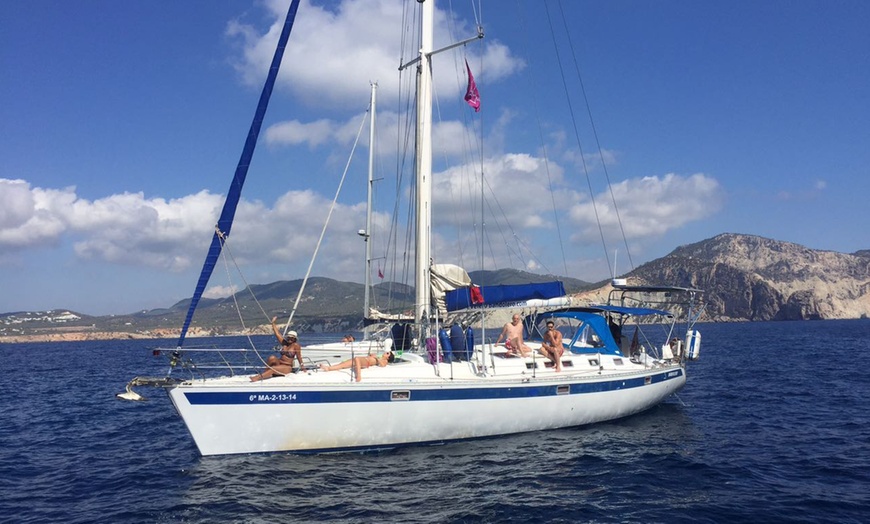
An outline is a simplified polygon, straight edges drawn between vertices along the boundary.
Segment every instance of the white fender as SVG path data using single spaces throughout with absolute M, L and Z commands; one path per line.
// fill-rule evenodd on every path
M 687 355 L 687 360 L 696 360 L 699 358 L 701 342 L 701 333 L 696 330 L 692 330 L 687 334 L 686 347 L 688 348 Z

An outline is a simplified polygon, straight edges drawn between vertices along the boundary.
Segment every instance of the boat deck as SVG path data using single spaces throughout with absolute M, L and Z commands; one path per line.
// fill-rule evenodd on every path
M 562 358 L 562 371 L 557 371 L 550 360 L 535 351 L 532 355 L 524 357 L 514 356 L 499 346 L 491 350 L 488 346 L 482 349 L 477 348 L 471 361 L 442 362 L 431 364 L 421 355 L 407 352 L 397 357 L 396 361 L 384 367 L 371 367 L 361 370 L 361 381 L 355 382 L 352 369 L 325 371 L 315 367 L 283 376 L 278 376 L 254 382 L 250 380 L 252 374 L 184 381 L 183 385 L 226 387 L 236 387 L 243 384 L 259 388 L 322 384 L 327 385 L 354 384 L 382 385 L 387 383 L 395 385 L 399 383 L 418 384 L 429 382 L 434 385 L 469 383 L 482 384 L 521 380 L 544 380 L 556 382 L 576 381 L 583 378 L 590 380 L 612 379 L 621 375 L 634 375 L 645 370 L 651 371 L 668 367 L 679 367 L 678 363 L 652 360 L 647 364 L 638 363 L 622 356 L 603 354 L 578 354 L 566 352 Z

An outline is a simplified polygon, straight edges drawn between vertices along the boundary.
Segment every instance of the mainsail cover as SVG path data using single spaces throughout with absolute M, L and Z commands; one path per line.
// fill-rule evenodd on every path
M 294 23 L 300 0 L 293 0 L 290 5 L 265 84 L 238 164 L 207 255 L 184 322 L 177 345 L 182 346 L 198 303 L 207 285 L 221 251 L 223 243 L 230 233 L 234 217 L 265 114 L 277 76 L 288 39 Z
M 474 299 L 471 287 L 463 287 L 447 292 L 445 296 L 446 307 L 447 311 L 454 311 L 471 308 L 477 306 L 485 307 L 504 306 L 516 304 L 535 299 L 544 300 L 565 296 L 564 284 L 560 281 L 510 285 L 480 286 L 479 293 L 482 298 Z

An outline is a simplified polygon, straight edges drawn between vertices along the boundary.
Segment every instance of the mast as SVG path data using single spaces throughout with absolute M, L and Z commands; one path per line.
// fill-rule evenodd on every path
M 365 231 L 363 236 L 366 243 L 365 285 L 364 298 L 364 319 L 368 317 L 370 312 L 371 273 L 372 253 L 371 230 L 372 232 L 372 203 L 374 160 L 375 133 L 376 117 L 377 83 L 371 83 L 371 102 L 369 148 L 367 191 L 367 201 Z M 369 334 L 369 328 L 367 324 L 364 328 L 364 338 L 367 339 Z
M 433 49 L 434 15 L 434 0 L 427 0 L 422 2 L 421 42 L 419 55 L 417 115 L 417 165 L 416 188 L 416 244 L 415 319 L 422 326 L 428 325 L 430 308 L 430 280 L 429 275 L 430 259 L 431 194 L 432 148 L 431 144 L 432 112 L 432 70 L 430 61 Z M 422 341 L 426 336 L 421 336 Z

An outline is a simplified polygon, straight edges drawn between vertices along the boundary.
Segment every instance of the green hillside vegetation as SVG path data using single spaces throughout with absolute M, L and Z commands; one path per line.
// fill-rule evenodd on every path
M 295 280 L 252 285 L 230 297 L 218 299 L 200 299 L 191 327 L 205 329 L 214 334 L 238 333 L 241 329 L 263 328 L 273 316 L 287 319 L 303 281 Z M 71 312 L 75 319 L 71 319 L 64 315 L 62 323 L 58 318 L 69 310 L 54 310 L 52 314 L 20 312 L 0 315 L 0 330 L 5 323 L 7 335 L 13 322 L 17 333 L 24 334 L 47 330 L 137 332 L 161 329 L 177 329 L 181 327 L 191 299 L 184 299 L 167 308 L 160 308 L 123 315 L 95 316 Z M 362 329 L 364 285 L 322 277 L 311 277 L 295 313 L 293 325 L 298 329 L 317 332 L 335 332 Z M 505 269 L 494 271 L 478 271 L 470 274 L 474 283 L 480 285 L 513 284 L 562 280 L 568 293 L 590 288 L 591 284 L 571 278 L 538 275 L 521 271 Z M 398 313 L 409 312 L 413 309 L 414 287 L 394 282 L 385 282 L 374 285 L 370 300 L 371 306 L 385 313 Z

